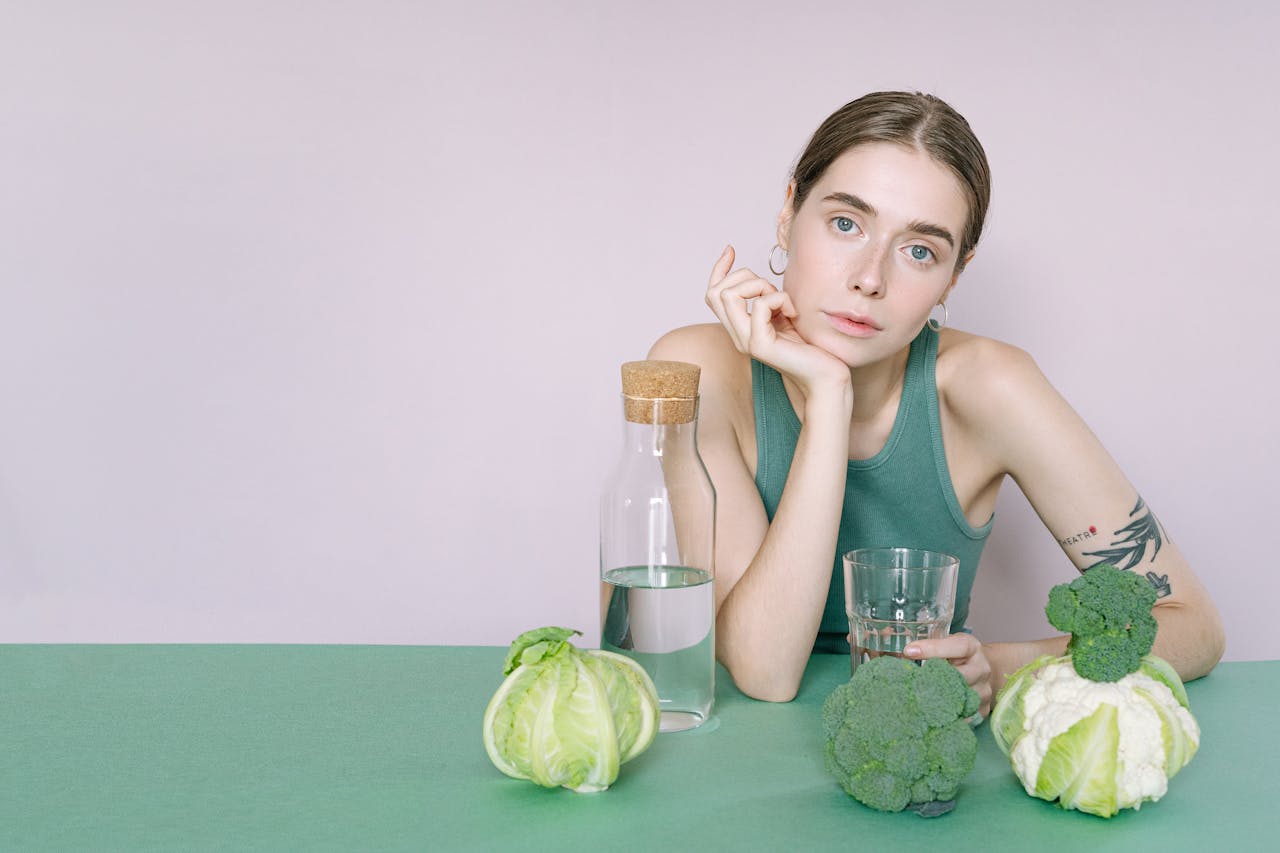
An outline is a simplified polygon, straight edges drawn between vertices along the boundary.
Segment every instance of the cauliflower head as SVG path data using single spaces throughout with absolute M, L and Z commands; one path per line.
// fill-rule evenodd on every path
M 1177 674 L 1165 661 L 1150 655 L 1141 660 L 1137 671 L 1110 682 L 1084 679 L 1069 657 L 1046 656 L 1032 662 L 1011 676 L 997 698 L 990 722 L 998 746 L 1010 759 L 1013 770 L 1029 795 L 1058 803 L 1062 807 L 1109 818 L 1123 808 L 1139 808 L 1144 801 L 1157 801 L 1167 793 L 1168 781 L 1191 760 L 1199 746 L 1200 730 L 1188 707 L 1185 690 Z

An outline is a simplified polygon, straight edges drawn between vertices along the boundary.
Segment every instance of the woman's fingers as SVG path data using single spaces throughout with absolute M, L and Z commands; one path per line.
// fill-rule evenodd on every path
M 735 251 L 731 245 L 727 245 L 720 255 L 717 259 L 713 266 L 708 283 L 708 289 L 714 286 L 726 276 L 731 268 L 735 257 Z
M 749 307 L 750 303 L 767 294 L 777 294 L 777 288 L 748 269 L 728 270 L 734 258 L 732 247 L 727 247 L 713 267 L 706 297 L 706 302 L 730 336 L 736 348 L 743 353 L 750 352 L 754 309 Z M 771 314 L 771 310 L 763 310 L 766 320 Z
M 749 300 L 764 293 L 777 292 L 777 288 L 771 283 L 761 278 L 749 269 L 742 268 L 731 272 L 708 290 L 708 301 L 717 300 L 722 302 L 731 299 Z
M 805 377 L 830 377 L 834 373 L 847 376 L 847 369 L 834 357 L 806 343 L 797 332 L 791 321 L 799 316 L 791 296 L 747 268 L 730 269 L 735 256 L 731 247 L 727 247 L 713 266 L 705 300 L 726 331 L 736 349 L 799 379 L 803 387 Z
M 767 325 L 778 305 L 777 297 L 782 296 L 773 285 L 755 276 L 748 271 L 736 271 L 727 281 L 733 282 L 720 292 L 720 299 L 724 317 L 730 324 L 738 349 L 745 353 L 753 353 L 752 339 L 761 323 Z M 747 276 L 735 281 L 739 272 L 745 272 Z M 757 338 L 756 345 L 764 342 Z
M 943 638 L 913 641 L 905 648 L 904 653 L 907 657 L 918 660 L 928 658 L 962 659 L 970 656 L 981 648 L 980 642 L 971 634 L 961 632 Z
M 719 321 L 726 329 L 737 348 L 742 349 L 741 335 L 727 314 L 723 294 L 726 288 L 731 286 L 736 282 L 730 280 L 730 272 L 735 256 L 734 248 L 728 244 L 713 265 L 708 282 L 705 300 Z
M 786 292 L 776 291 L 763 294 L 756 298 L 754 308 L 748 316 L 750 327 L 749 353 L 754 356 L 762 355 L 761 347 L 770 343 L 776 338 L 777 331 L 774 325 L 775 313 L 789 318 L 795 316 L 795 311 Z
M 938 639 L 914 641 L 903 652 L 909 659 L 920 660 L 930 658 L 941 658 L 949 660 L 964 677 L 966 681 L 980 696 L 980 712 L 985 716 L 989 711 L 992 699 L 991 668 L 979 640 L 971 634 L 961 633 Z

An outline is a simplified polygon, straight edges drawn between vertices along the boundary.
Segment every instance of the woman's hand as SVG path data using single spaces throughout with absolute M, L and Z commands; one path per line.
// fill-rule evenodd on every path
M 807 397 L 817 386 L 848 385 L 849 368 L 833 355 L 804 341 L 793 324 L 797 312 L 789 295 L 745 268 L 731 270 L 735 257 L 733 246 L 727 246 L 712 268 L 705 300 L 728 333 L 737 350 L 770 365 L 795 380 Z
M 989 714 L 993 696 L 992 669 L 981 642 L 970 633 L 956 633 L 940 639 L 914 641 L 905 648 L 904 653 L 910 659 L 919 661 L 930 658 L 944 658 L 954 665 L 980 697 L 979 713 L 984 720 Z

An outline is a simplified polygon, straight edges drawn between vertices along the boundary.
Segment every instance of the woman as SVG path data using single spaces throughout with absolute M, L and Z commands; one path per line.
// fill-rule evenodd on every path
M 712 268 L 706 300 L 720 322 L 674 330 L 656 342 L 649 356 L 702 365 L 699 446 L 719 496 L 716 538 L 717 654 L 743 693 L 780 702 L 793 699 L 811 652 L 847 650 L 840 555 L 853 547 L 910 546 L 956 554 L 962 559 L 954 632 L 946 638 L 913 642 L 905 652 L 915 658 L 943 657 L 955 664 L 981 696 L 983 715 L 1007 675 L 1041 654 L 1063 654 L 1067 637 L 987 645 L 961 629 L 976 568 L 1002 482 L 1012 476 L 1078 570 L 1106 561 L 1147 576 L 1158 587 L 1156 653 L 1170 661 L 1185 680 L 1205 675 L 1221 657 L 1224 639 L 1215 606 L 1187 563 L 1110 456 L 1025 352 L 1009 345 L 945 327 L 947 297 L 974 254 L 989 201 L 990 177 L 984 151 L 963 118 L 940 99 L 924 94 L 873 93 L 844 106 L 819 127 L 797 164 L 782 205 L 770 267 L 784 278 L 781 290 L 746 268 L 733 269 L 734 250 L 727 246 Z

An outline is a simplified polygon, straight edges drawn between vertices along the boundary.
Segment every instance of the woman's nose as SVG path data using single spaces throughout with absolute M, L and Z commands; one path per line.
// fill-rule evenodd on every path
M 878 296 L 883 292 L 887 278 L 887 250 L 883 247 L 879 247 L 874 251 L 869 253 L 859 261 L 851 272 L 848 282 L 848 286 L 851 291 L 857 291 L 867 296 Z

